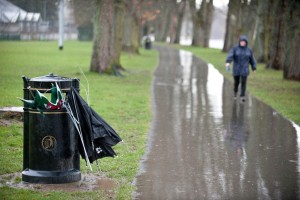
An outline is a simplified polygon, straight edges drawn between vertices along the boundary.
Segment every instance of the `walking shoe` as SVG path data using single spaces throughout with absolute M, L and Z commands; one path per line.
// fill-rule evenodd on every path
M 234 96 L 234 100 L 238 99 L 237 98 L 237 94 L 235 92 Z
M 242 97 L 241 98 L 242 103 L 243 102 L 247 101 L 246 100 L 244 96 Z

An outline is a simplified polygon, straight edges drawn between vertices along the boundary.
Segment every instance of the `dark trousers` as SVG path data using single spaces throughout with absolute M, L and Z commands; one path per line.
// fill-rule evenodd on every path
M 234 92 L 235 96 L 236 96 L 238 92 L 238 88 L 241 80 L 241 95 L 239 96 L 243 97 L 245 96 L 246 88 L 247 76 L 234 76 Z

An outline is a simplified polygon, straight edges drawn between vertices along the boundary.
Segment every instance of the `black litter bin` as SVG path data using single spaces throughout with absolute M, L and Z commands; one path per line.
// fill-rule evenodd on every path
M 39 110 L 26 107 L 24 103 L 24 134 L 23 165 L 22 180 L 26 182 L 35 183 L 52 183 L 50 184 L 77 182 L 81 180 L 80 165 L 80 161 L 77 143 L 78 135 L 68 114 L 66 109 L 62 108 L 57 110 Z M 75 87 L 79 92 L 79 79 L 73 79 L 50 74 L 48 75 L 29 79 L 23 75 L 24 87 L 24 99 L 30 100 L 34 98 L 35 93 L 37 90 L 42 93 L 49 93 L 52 85 L 57 83 L 62 93 L 66 93 L 70 90 L 71 86 Z
M 148 35 L 145 40 L 145 49 L 149 49 L 148 50 L 152 48 L 152 42 L 150 37 Z

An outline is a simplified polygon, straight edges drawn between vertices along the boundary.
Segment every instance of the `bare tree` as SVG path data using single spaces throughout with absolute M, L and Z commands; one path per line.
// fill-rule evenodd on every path
M 285 20 L 287 33 L 286 34 L 285 60 L 283 68 L 283 78 L 288 79 L 300 81 L 300 27 L 300 23 L 299 25 L 300 17 L 300 4 L 299 0 L 289 0 L 291 1 L 286 1 L 286 16 Z
M 162 11 L 164 12 L 160 12 L 160 14 L 157 19 L 158 24 L 158 28 L 156 32 L 157 34 L 156 40 L 161 41 L 165 42 L 168 35 L 169 35 L 169 31 L 171 22 L 171 12 L 173 8 L 171 3 L 175 1 L 173 0 L 167 0 L 163 1 L 159 1 L 157 6 L 160 11 L 164 10 Z
M 179 4 L 178 3 L 176 9 L 178 17 L 177 18 L 176 35 L 174 41 L 174 43 L 179 43 L 180 41 L 180 34 L 182 26 L 182 25 L 184 14 L 185 9 L 187 2 L 186 0 L 182 0 Z
M 241 11 L 241 0 L 230 0 L 228 6 L 228 10 L 226 22 L 226 29 L 224 41 L 223 51 L 226 52 L 231 48 L 233 47 L 236 42 L 236 38 L 237 39 L 239 34 L 240 34 L 241 21 L 240 17 Z
M 195 46 L 200 46 L 207 47 L 209 46 L 209 42 L 212 23 L 213 17 L 213 11 L 214 9 L 213 4 L 213 0 L 206 0 L 202 1 L 200 9 L 198 11 L 196 8 L 195 0 L 190 0 L 189 3 L 192 14 L 193 24 L 193 34 L 192 45 Z
M 170 43 L 174 43 L 176 36 L 176 31 L 178 24 L 178 16 L 177 9 L 179 4 L 174 1 L 176 3 L 172 4 L 173 6 L 172 10 L 171 11 L 171 18 L 169 30 Z
M 258 1 L 257 10 L 255 31 L 253 40 L 254 40 L 253 50 L 256 57 L 257 61 L 262 62 L 266 62 L 269 58 L 269 47 L 271 28 L 271 5 L 272 1 Z
M 286 12 L 286 1 L 284 0 L 275 0 L 272 5 L 272 14 L 271 23 L 272 27 L 271 31 L 271 35 L 269 43 L 270 44 L 269 49 L 270 58 L 267 63 L 266 67 L 274 69 L 279 70 L 283 69 L 284 57 L 285 35 L 285 22 L 284 20 Z
M 141 24 L 140 20 L 141 10 L 141 5 L 142 1 L 132 0 L 125 0 L 125 9 L 124 24 L 124 28 L 122 46 L 122 50 L 123 50 L 130 53 L 139 54 L 140 33 L 139 34 Z
M 246 35 L 249 37 L 251 44 L 248 44 L 253 47 L 254 42 L 252 41 L 256 39 L 257 32 L 257 28 L 259 21 L 257 17 L 257 7 L 258 1 L 256 0 L 247 1 L 239 0 L 230 0 L 228 6 L 228 7 L 226 30 L 225 38 L 224 42 L 223 51 L 228 51 L 235 43 L 236 45 L 237 40 L 240 35 Z
M 247 35 L 249 38 L 251 47 L 253 47 L 253 42 L 255 38 L 257 23 L 258 23 L 257 18 L 257 14 L 258 0 L 253 0 L 249 1 L 245 1 L 241 3 L 241 15 L 240 13 L 241 20 L 241 25 L 240 30 L 241 34 Z
M 94 34 L 93 49 L 90 68 L 90 71 L 101 73 L 115 73 L 116 75 L 120 74 L 118 70 L 122 68 L 120 61 L 120 53 L 121 49 L 120 46 L 121 42 L 123 11 L 123 5 L 122 1 L 116 0 L 97 0 L 96 7 L 96 14 L 94 20 Z
M 178 4 L 176 0 L 166 0 L 162 1 L 153 1 L 152 10 L 152 23 L 148 23 L 151 21 L 147 19 L 147 25 L 149 26 L 153 25 L 155 30 L 156 40 L 165 42 L 169 38 L 169 42 L 174 42 L 176 35 L 176 30 L 178 15 L 177 11 L 179 3 Z M 149 7 L 144 10 L 149 13 Z
M 271 0 L 269 1 L 258 1 L 257 14 L 258 23 L 256 27 L 256 35 L 257 35 L 254 48 L 254 52 L 257 56 L 258 60 L 266 62 L 266 67 L 277 70 L 283 70 L 283 77 L 286 79 L 291 79 L 300 81 L 300 49 L 299 45 L 300 41 L 300 27 L 299 23 L 300 17 L 300 2 L 296 0 L 287 1 L 283 0 Z

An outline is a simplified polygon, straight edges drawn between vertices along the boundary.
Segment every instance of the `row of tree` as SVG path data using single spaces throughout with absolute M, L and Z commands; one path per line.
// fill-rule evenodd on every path
M 251 44 L 255 55 L 258 61 L 266 63 L 266 67 L 278 70 L 283 70 L 283 77 L 286 79 L 291 79 L 300 81 L 300 0 L 276 0 L 262 1 L 254 0 L 248 1 L 234 0 L 230 0 L 228 7 L 225 41 L 223 51 L 227 52 L 229 48 L 231 48 L 239 34 L 245 34 L 251 39 L 252 43 Z
M 197 46 L 208 47 L 214 9 L 213 0 L 203 0 L 198 9 L 195 0 L 165 0 L 161 1 L 151 0 L 96 0 L 94 24 L 94 44 L 91 65 L 90 69 L 101 73 L 106 72 L 115 72 L 122 67 L 120 63 L 120 53 L 122 49 L 134 53 L 138 53 L 138 49 L 142 36 L 152 33 L 156 36 L 156 40 L 161 41 L 166 41 L 167 39 L 172 43 L 179 43 L 183 20 L 184 15 L 188 12 L 190 13 L 193 26 L 192 45 Z M 300 6 L 300 0 L 277 0 L 263 1 L 253 0 L 249 1 L 237 0 L 229 0 L 226 24 L 226 33 L 224 37 L 224 44 L 223 51 L 227 52 L 230 48 L 236 44 L 238 36 L 242 34 L 246 35 L 250 38 L 251 46 L 258 61 L 266 63 L 266 67 L 278 70 L 283 70 L 283 77 L 286 79 L 300 80 Z
M 195 0 L 164 0 L 160 1 L 156 0 L 95 0 L 91 10 L 94 10 L 95 14 L 93 18 L 94 36 L 93 50 L 91 62 L 90 70 L 101 73 L 113 73 L 118 74 L 122 66 L 120 62 L 120 54 L 122 50 L 128 51 L 132 53 L 139 53 L 139 48 L 142 38 L 150 34 L 155 36 L 157 41 L 164 41 L 168 40 L 173 43 L 179 43 L 183 20 L 186 11 L 191 13 L 193 26 L 193 34 L 192 45 L 208 47 L 213 14 L 213 1 L 202 1 L 200 9 L 197 8 Z M 82 7 L 91 6 L 90 3 L 78 0 L 75 0 L 75 14 L 78 22 L 83 19 L 82 11 Z M 88 21 L 90 16 L 86 15 Z
M 166 22 L 166 20 L 161 20 L 163 24 L 159 24 L 160 28 L 158 27 L 153 28 L 153 22 L 162 19 L 166 19 L 171 20 L 170 13 L 172 12 L 162 12 L 163 8 L 170 11 L 170 10 L 175 9 L 177 4 L 175 0 L 156 1 L 154 0 L 92 0 L 88 1 L 74 0 L 75 19 L 79 27 L 88 27 L 91 22 L 93 29 L 93 50 L 90 67 L 90 70 L 100 73 L 112 73 L 119 75 L 122 68 L 120 61 L 121 50 L 137 54 L 138 55 L 142 37 L 152 33 L 155 29 L 162 30 L 159 34 L 164 34 L 162 37 L 166 38 L 169 34 L 169 28 L 170 22 Z
M 197 46 L 208 47 L 214 9 L 213 0 L 202 0 L 199 6 L 196 0 L 90 0 L 86 1 L 78 0 L 71 0 L 74 7 L 75 20 L 77 24 L 79 32 L 86 31 L 93 39 L 93 50 L 90 67 L 90 71 L 95 71 L 101 73 L 118 73 L 122 66 L 120 62 L 120 55 L 122 50 L 134 53 L 139 53 L 139 48 L 142 37 L 150 34 L 155 35 L 156 40 L 161 41 L 169 41 L 172 43 L 179 43 L 184 17 L 188 13 L 191 17 L 191 22 L 193 27 L 192 34 L 192 45 Z M 226 52 L 237 43 L 238 36 L 242 34 L 247 35 L 250 39 L 251 46 L 258 61 L 266 63 L 266 67 L 278 70 L 283 70 L 283 75 L 285 79 L 289 79 L 300 80 L 300 11 L 300 0 L 270 0 L 266 1 L 252 0 L 229 0 L 226 24 L 226 33 L 224 37 L 224 44 L 223 51 Z M 10 0 L 14 3 L 28 11 L 40 12 L 46 19 L 53 19 L 57 17 L 57 0 Z
M 92 0 L 88 1 L 74 0 L 75 19 L 79 27 L 89 26 L 92 22 L 93 32 L 93 49 L 90 67 L 90 70 L 100 73 L 112 73 L 119 75 L 119 71 L 123 68 L 120 62 L 120 57 L 122 49 L 129 52 L 139 54 L 139 49 L 141 34 L 140 35 L 144 18 L 151 20 L 152 17 L 156 17 L 155 11 L 150 9 L 152 2 L 136 0 Z M 148 5 L 148 9 L 143 9 L 147 7 Z

